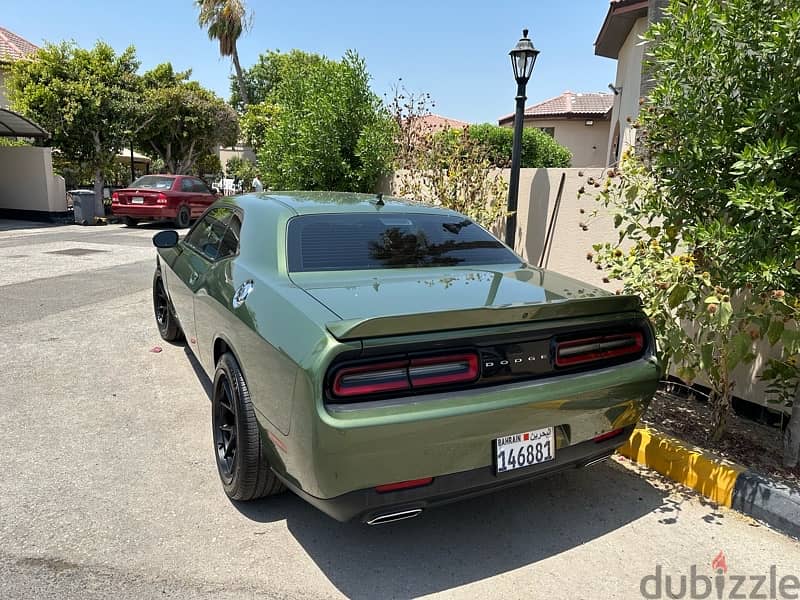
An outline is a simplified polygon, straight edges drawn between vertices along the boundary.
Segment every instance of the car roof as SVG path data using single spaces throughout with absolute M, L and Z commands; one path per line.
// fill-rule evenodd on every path
M 420 213 L 453 215 L 458 213 L 449 209 L 406 199 L 389 196 L 380 197 L 375 194 L 344 192 L 302 191 L 278 191 L 274 192 L 253 193 L 231 198 L 234 204 L 240 205 L 244 208 L 264 202 L 273 202 L 281 204 L 288 210 L 297 215 L 321 213 L 363 213 L 367 212 L 396 213 L 406 213 L 411 212 Z

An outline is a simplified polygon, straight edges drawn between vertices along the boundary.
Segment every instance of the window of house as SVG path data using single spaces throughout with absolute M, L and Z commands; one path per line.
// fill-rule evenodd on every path
M 554 138 L 555 132 L 555 127 L 539 127 L 539 130 Z

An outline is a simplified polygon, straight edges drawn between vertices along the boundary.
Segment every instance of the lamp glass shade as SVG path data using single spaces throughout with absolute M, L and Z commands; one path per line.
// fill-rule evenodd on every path
M 518 42 L 516 46 L 510 51 L 510 55 L 515 78 L 519 83 L 523 83 L 527 82 L 531 75 L 539 52 L 533 45 L 531 41 L 527 36 L 527 30 L 523 30 L 523 36 Z

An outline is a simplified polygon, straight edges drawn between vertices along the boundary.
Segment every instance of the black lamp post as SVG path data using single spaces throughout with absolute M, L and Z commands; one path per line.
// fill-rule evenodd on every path
M 513 249 L 515 244 L 515 237 L 517 220 L 516 216 L 519 187 L 519 182 L 521 155 L 521 147 L 526 96 L 526 85 L 532 73 L 536 59 L 539 54 L 528 37 L 528 29 L 523 29 L 523 36 L 509 53 L 511 60 L 515 79 L 517 83 L 516 108 L 514 123 L 514 130 L 508 201 L 507 205 L 508 213 L 506 224 L 506 244 Z

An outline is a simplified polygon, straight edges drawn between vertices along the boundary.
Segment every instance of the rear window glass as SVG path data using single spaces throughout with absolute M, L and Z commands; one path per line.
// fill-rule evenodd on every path
M 290 272 L 351 270 L 496 264 L 519 264 L 520 259 L 484 230 L 469 220 L 454 216 L 422 214 L 323 214 L 298 216 L 290 220 L 288 228 L 288 262 Z
M 141 177 L 133 182 L 130 187 L 133 188 L 150 188 L 154 189 L 167 190 L 171 189 L 174 181 L 174 177 L 148 175 Z

